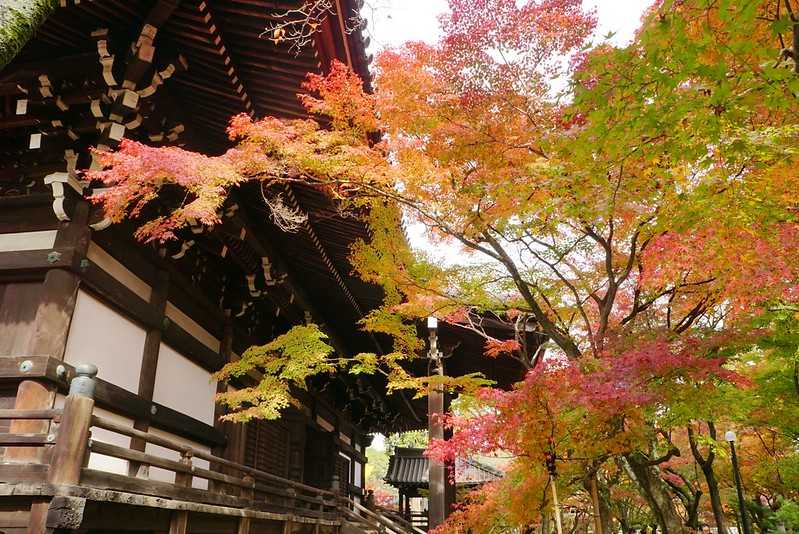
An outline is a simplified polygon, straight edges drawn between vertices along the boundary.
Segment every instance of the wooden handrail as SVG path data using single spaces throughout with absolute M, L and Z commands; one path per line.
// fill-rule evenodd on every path
M 59 418 L 62 414 L 62 410 L 58 409 L 23 410 L 21 409 L 0 409 L 0 420 L 45 420 Z
M 273 482 L 312 494 L 329 497 L 336 497 L 335 493 L 287 479 L 282 477 L 222 458 L 196 448 L 178 442 L 173 440 L 135 429 L 131 427 L 119 424 L 97 415 L 92 415 L 92 425 L 109 431 L 132 437 L 185 454 L 198 458 L 248 474 L 254 477 Z M 199 468 L 194 467 L 194 473 L 198 473 Z M 217 474 L 210 471 L 206 473 Z M 203 478 L 207 478 L 199 474 Z
M 150 433 L 141 431 L 129 426 L 123 425 L 102 417 L 96 415 L 92 415 L 92 426 L 130 437 L 140 439 L 143 441 L 170 449 L 180 453 L 193 452 L 193 448 L 184 444 Z
M 410 522 L 403 518 L 401 514 L 396 510 L 394 510 L 380 506 L 375 506 L 375 513 L 378 513 L 394 521 L 410 530 L 414 530 L 414 525 Z M 425 519 L 427 517 L 425 513 L 424 515 Z
M 201 478 L 243 488 L 251 489 L 285 498 L 290 498 L 319 506 L 335 507 L 335 501 L 322 499 L 298 494 L 288 496 L 285 489 L 260 484 L 253 479 L 240 478 L 216 472 L 179 461 L 167 459 L 162 457 L 137 451 L 103 442 L 92 440 L 90 444 L 90 450 L 95 453 L 136 462 L 180 473 L 188 474 Z
M 354 501 L 347 499 L 354 509 L 358 511 L 377 522 L 399 533 L 403 532 L 407 532 L 408 528 L 381 514 L 377 513 Z M 411 525 L 411 532 L 415 534 L 425 534 L 424 532 Z
M 0 446 L 4 447 L 9 446 L 31 446 L 36 447 L 54 444 L 54 440 L 52 435 L 40 433 L 5 433 L 0 435 Z

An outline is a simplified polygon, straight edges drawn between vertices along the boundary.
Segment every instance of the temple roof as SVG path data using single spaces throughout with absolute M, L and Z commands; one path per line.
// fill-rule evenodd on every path
M 429 483 L 429 469 L 430 461 L 424 454 L 424 449 L 418 448 L 409 448 L 397 447 L 389 460 L 389 465 L 386 477 L 384 479 L 387 483 L 398 488 L 427 488 Z M 472 459 L 456 458 L 455 472 L 456 486 L 468 486 L 477 485 L 496 480 L 502 477 L 502 473 L 494 468 Z

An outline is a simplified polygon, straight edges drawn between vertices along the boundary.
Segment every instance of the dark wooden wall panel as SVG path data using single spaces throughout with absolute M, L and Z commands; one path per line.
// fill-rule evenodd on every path
M 46 193 L 41 195 L 19 196 L 17 202 L 12 202 L 16 199 L 9 197 L 0 197 L 0 233 L 8 233 L 47 230 L 57 228 L 58 223 L 52 208 L 52 193 Z
M 336 471 L 339 477 L 339 481 L 342 488 L 346 488 L 350 481 L 350 473 L 351 465 L 350 460 L 344 458 L 340 455 L 337 455 L 336 460 Z
M 288 477 L 290 436 L 288 428 L 279 421 L 254 421 L 249 424 L 246 434 L 247 436 L 245 448 L 245 464 L 282 477 Z
M 35 318 L 42 292 L 42 284 L 38 282 L 25 282 L 0 284 L 0 356 L 7 355 L 26 355 L 35 330 Z

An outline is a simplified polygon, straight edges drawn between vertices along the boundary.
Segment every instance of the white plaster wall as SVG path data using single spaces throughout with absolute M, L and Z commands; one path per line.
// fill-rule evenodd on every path
M 362 464 L 356 460 L 354 463 L 354 478 L 353 485 L 358 487 L 362 487 Z
M 97 470 L 125 475 L 128 475 L 128 461 L 126 460 L 103 455 L 91 452 L 89 458 L 88 468 Z M 130 437 L 95 427 L 90 427 L 91 439 L 102 442 L 126 448 L 130 448 Z M 94 414 L 121 425 L 127 426 L 132 428 L 134 421 L 129 418 L 116 414 L 95 406 L 93 412 Z M 64 396 L 58 393 L 55 403 L 55 408 L 62 408 L 64 404 Z
M 150 428 L 150 433 L 210 453 L 210 448 L 162 430 Z M 147 453 L 176 461 L 180 461 L 180 453 L 151 443 L 147 443 L 145 451 Z M 149 478 L 152 480 L 174 483 L 175 477 L 175 472 L 151 466 L 149 469 Z M 195 477 L 192 480 L 192 487 L 202 489 L 208 489 L 208 480 Z M 192 458 L 192 462 L 195 467 L 209 469 L 210 465 L 207 460 Z
M 87 253 L 87 258 L 116 279 L 124 284 L 135 293 L 143 299 L 149 301 L 151 294 L 151 287 L 108 253 L 98 245 L 91 241 Z
M 137 394 L 146 331 L 89 293 L 79 289 L 65 353 L 65 361 L 73 365 L 81 363 L 92 363 L 98 367 L 98 377 Z
M 50 249 L 54 246 L 57 230 L 45 230 L 41 231 L 22 232 L 12 233 L 0 233 L 0 252 L 11 251 L 20 251 Z
M 214 418 L 214 398 L 216 394 L 216 381 L 212 380 L 209 372 L 180 354 L 164 343 L 160 345 L 153 400 L 158 403 L 183 413 L 213 426 Z

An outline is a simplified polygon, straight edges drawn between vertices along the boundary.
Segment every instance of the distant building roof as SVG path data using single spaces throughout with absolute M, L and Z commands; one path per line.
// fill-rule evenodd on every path
M 396 487 L 427 487 L 429 482 L 429 460 L 424 454 L 424 449 L 418 448 L 402 448 L 398 447 L 390 458 L 387 475 L 384 480 L 389 484 Z M 472 459 L 460 459 L 456 459 L 455 471 L 456 485 L 463 486 L 481 484 L 501 478 L 502 473 L 491 467 Z

